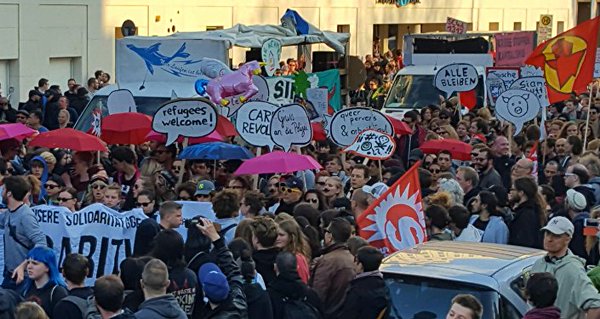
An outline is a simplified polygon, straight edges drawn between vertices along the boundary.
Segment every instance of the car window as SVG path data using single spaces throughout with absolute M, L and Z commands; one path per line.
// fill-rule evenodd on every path
M 399 319 L 402 318 L 445 318 L 448 311 L 451 305 L 451 301 L 457 294 L 472 294 L 480 300 L 484 308 L 483 319 L 491 319 L 500 318 L 500 312 L 499 303 L 500 297 L 498 293 L 488 288 L 480 286 L 452 281 L 429 278 L 424 277 L 384 274 L 385 281 L 390 293 L 392 304 L 389 318 Z
M 501 300 L 501 314 L 500 318 L 505 319 L 518 319 L 522 318 L 522 316 L 514 305 L 509 301 L 506 298 L 502 297 Z

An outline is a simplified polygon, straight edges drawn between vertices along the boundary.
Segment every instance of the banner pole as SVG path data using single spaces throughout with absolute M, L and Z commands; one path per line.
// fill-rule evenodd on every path
M 586 117 L 584 138 L 583 145 L 583 151 L 585 154 L 585 152 L 587 148 L 587 143 L 589 131 L 590 110 L 591 106 L 591 102 L 592 88 L 592 84 L 590 84 L 589 87 L 589 94 L 590 98 L 589 99 Z M 592 0 L 593 3 L 596 0 Z
M 381 183 L 383 179 L 382 165 L 382 161 L 380 160 L 378 160 L 379 172 L 379 176 Z
M 182 168 L 179 173 L 178 180 L 178 185 L 181 185 L 182 182 L 186 164 L 186 159 L 182 159 Z M 188 137 L 185 137 L 183 143 L 183 148 L 187 147 L 189 142 L 189 141 Z
M 260 175 L 256 174 L 254 175 L 253 176 L 253 189 L 257 189 L 258 188 L 259 176 Z M 262 147 L 258 147 L 256 153 L 256 157 L 257 157 L 261 156 L 262 152 Z

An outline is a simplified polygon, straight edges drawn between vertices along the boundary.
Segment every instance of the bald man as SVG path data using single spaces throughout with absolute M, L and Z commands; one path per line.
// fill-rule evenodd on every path
M 532 174 L 534 165 L 532 161 L 526 158 L 521 158 L 523 159 L 518 160 L 512 168 L 511 173 L 511 177 L 513 181 L 520 177 L 529 176 Z

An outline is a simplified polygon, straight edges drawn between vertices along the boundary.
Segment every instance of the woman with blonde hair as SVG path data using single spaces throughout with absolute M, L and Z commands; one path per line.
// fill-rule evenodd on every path
M 84 196 L 81 206 L 82 208 L 95 203 L 103 203 L 105 191 L 108 185 L 108 178 L 103 170 L 104 174 L 97 174 L 92 177 L 89 184 L 88 183 L 88 188 Z
M 41 306 L 36 303 L 32 301 L 26 301 L 18 304 L 15 310 L 15 319 L 48 319 L 48 317 Z
M 454 128 L 450 125 L 441 125 L 436 132 L 440 136 L 445 139 L 450 139 L 459 140 L 459 138 L 457 133 Z
M 143 161 L 143 162 L 140 168 L 140 174 L 143 176 L 147 177 L 154 178 L 156 174 L 160 173 L 164 168 L 163 167 L 156 159 L 152 158 L 148 158 Z
M 70 122 L 70 113 L 65 109 L 60 109 L 58 113 L 58 120 L 59 128 L 68 128 L 73 126 L 73 123 Z
M 343 185 L 341 179 L 335 175 L 334 177 L 330 177 L 326 179 L 325 185 L 323 189 L 323 193 L 327 201 L 328 206 L 332 208 L 333 201 L 338 198 L 344 197 Z
M 298 274 L 303 282 L 308 284 L 309 274 L 309 266 L 311 258 L 311 251 L 310 246 L 305 234 L 302 231 L 298 223 L 293 219 L 286 219 L 278 223 L 278 236 L 275 245 L 284 251 L 287 251 L 295 254 L 297 261 L 297 266 Z

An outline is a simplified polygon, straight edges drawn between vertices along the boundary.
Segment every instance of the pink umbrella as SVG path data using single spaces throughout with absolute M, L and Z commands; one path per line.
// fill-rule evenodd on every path
M 216 129 L 210 134 L 206 136 L 199 138 L 189 138 L 188 145 L 192 145 L 211 142 L 222 142 L 223 138 Z M 166 143 L 166 135 L 152 130 L 146 135 L 146 141 L 154 141 L 160 143 Z M 184 139 L 183 137 L 179 137 L 177 140 L 178 143 L 183 143 Z
M 315 159 L 310 156 L 293 153 L 289 153 L 281 151 L 276 151 L 271 153 L 270 153 L 244 161 L 234 174 L 235 175 L 249 175 L 256 174 L 279 173 L 290 173 L 310 169 L 322 169 L 322 167 Z
M 13 123 L 9 124 L 4 124 L 0 125 L 0 140 L 15 139 L 21 140 L 32 135 L 36 133 L 36 131 L 20 123 Z

